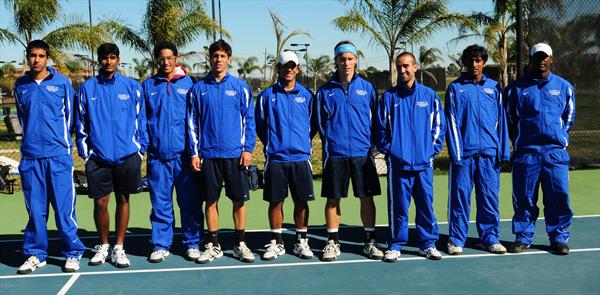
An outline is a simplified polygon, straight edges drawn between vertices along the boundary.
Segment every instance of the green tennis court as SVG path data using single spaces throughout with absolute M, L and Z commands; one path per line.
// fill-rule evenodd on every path
M 86 265 L 93 252 L 85 251 L 80 272 L 68 274 L 60 272 L 63 263 L 58 239 L 52 238 L 47 266 L 29 275 L 15 275 L 16 270 L 23 260 L 20 251 L 22 240 L 21 231 L 26 222 L 26 213 L 21 195 L 0 196 L 0 294 L 41 293 L 45 294 L 146 293 L 194 293 L 229 294 L 251 293 L 272 294 L 320 294 L 330 292 L 351 294 L 404 292 L 413 293 L 454 293 L 463 294 L 484 293 L 557 293 L 561 292 L 595 294 L 600 293 L 600 169 L 570 172 L 572 207 L 576 215 L 572 227 L 571 256 L 556 256 L 548 253 L 543 217 L 538 222 L 536 239 L 533 248 L 523 254 L 492 255 L 479 247 L 475 229 L 472 225 L 464 254 L 460 256 L 446 256 L 440 261 L 429 261 L 417 254 L 417 245 L 409 244 L 404 250 L 400 261 L 392 264 L 367 259 L 361 254 L 362 238 L 357 200 L 350 198 L 342 203 L 342 221 L 345 225 L 341 230 L 342 255 L 337 262 L 322 263 L 316 257 L 311 260 L 303 260 L 288 254 L 270 262 L 258 260 L 252 264 L 245 264 L 231 257 L 233 233 L 224 229 L 221 240 L 226 256 L 207 265 L 200 265 L 184 260 L 184 248 L 174 244 L 171 255 L 164 263 L 152 264 L 145 260 L 151 250 L 149 222 L 150 203 L 147 195 L 143 194 L 132 198 L 132 210 L 129 235 L 125 246 L 133 266 L 126 269 L 118 269 L 108 263 L 97 267 Z M 262 249 L 269 239 L 266 202 L 262 201 L 262 191 L 253 193 L 248 210 L 248 244 L 257 257 L 263 253 Z M 318 257 L 326 241 L 323 213 L 324 199 L 312 201 L 309 234 L 311 248 Z M 502 174 L 501 209 L 501 241 L 508 245 L 513 239 L 509 220 L 512 215 L 510 174 Z M 81 237 L 87 247 L 92 248 L 97 242 L 92 217 L 92 202 L 84 196 L 78 198 L 78 215 Z M 440 223 L 440 238 L 438 246 L 442 251 L 447 240 L 446 210 L 447 188 L 447 175 L 438 175 L 435 179 L 436 198 L 435 205 Z M 378 212 L 378 236 L 382 241 L 387 237 L 385 195 L 377 198 Z M 231 229 L 230 204 L 225 199 L 221 205 L 221 228 Z M 293 231 L 285 231 L 284 240 L 289 253 L 293 240 Z M 49 220 L 50 236 L 56 237 L 52 216 Z M 291 208 L 286 208 L 287 223 L 291 223 Z M 416 231 L 411 227 L 410 235 L 413 242 Z M 320 182 L 315 180 L 315 188 L 320 188 Z M 386 185 L 382 177 L 382 188 Z M 180 241 L 176 235 L 175 243 Z

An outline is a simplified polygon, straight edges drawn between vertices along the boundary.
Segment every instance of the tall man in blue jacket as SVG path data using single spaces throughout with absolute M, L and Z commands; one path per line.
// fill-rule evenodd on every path
M 386 154 L 388 169 L 388 206 L 390 238 L 384 257 L 385 262 L 396 262 L 400 256 L 402 247 L 408 243 L 408 209 L 412 195 L 416 206 L 415 222 L 419 238 L 419 253 L 429 259 L 438 260 L 442 257 L 435 244 L 439 237 L 437 222 L 433 206 L 433 159 L 441 151 L 445 132 L 445 119 L 440 100 L 435 91 L 416 82 L 415 75 L 418 68 L 414 55 L 408 51 L 397 55 L 395 62 L 399 77 L 399 84 L 384 93 L 379 103 L 377 115 L 377 147 L 379 151 Z
M 568 173 L 570 158 L 566 149 L 569 143 L 569 132 L 573 125 L 575 117 L 575 95 L 573 87 L 569 82 L 551 72 L 550 68 L 553 62 L 553 53 L 549 44 L 539 43 L 530 48 L 530 70 L 529 74 L 515 81 L 507 89 L 507 112 L 510 136 L 513 143 L 514 150 L 511 160 L 513 164 L 512 178 L 513 184 L 513 205 L 515 213 L 513 217 L 512 228 L 517 240 L 508 250 L 513 253 L 519 253 L 525 251 L 533 241 L 536 221 L 539 214 L 537 203 L 540 183 L 544 194 L 543 199 L 546 228 L 553 252 L 559 255 L 566 255 L 570 252 L 567 243 L 570 236 L 569 228 L 574 214 L 569 206 Z
M 358 59 L 356 46 L 350 41 L 340 41 L 334 48 L 334 59 L 337 69 L 332 78 L 318 89 L 317 94 L 316 112 L 323 144 L 324 168 L 321 195 L 327 198 L 325 213 L 326 224 L 329 240 L 323 251 L 322 261 L 335 261 L 340 254 L 340 248 L 338 232 L 341 216 L 340 199 L 347 197 L 350 179 L 352 179 L 354 195 L 360 199 L 361 208 L 360 212 L 365 232 L 365 237 L 363 253 L 370 258 L 379 260 L 383 258 L 383 252 L 376 247 L 375 230 L 375 206 L 372 197 L 381 193 L 377 172 L 371 152 L 372 144 L 372 123 L 377 101 L 377 94 L 372 84 L 356 74 L 355 69 Z
M 218 40 L 209 46 L 210 75 L 193 85 L 188 112 L 189 140 L 191 155 L 191 167 L 193 171 L 200 172 L 201 186 L 201 195 L 206 203 L 205 210 L 209 238 L 204 251 L 196 261 L 198 263 L 207 263 L 223 255 L 218 239 L 218 200 L 220 196 L 222 184 L 224 180 L 226 195 L 233 201 L 233 215 L 236 237 L 233 256 L 244 262 L 252 262 L 256 259 L 245 242 L 246 209 L 244 202 L 249 200 L 249 186 L 245 171 L 251 163 L 256 136 L 254 116 L 254 106 L 250 88 L 246 83 L 229 74 L 227 70 L 232 53 L 231 45 L 222 40 Z
M 299 70 L 299 64 L 297 56 L 292 52 L 283 52 L 276 67 L 279 79 L 277 83 L 264 90 L 259 96 L 256 103 L 255 112 L 257 134 L 264 145 L 265 161 L 265 173 L 264 200 L 269 202 L 268 214 L 272 237 L 271 243 L 266 245 L 266 250 L 263 256 L 263 260 L 272 260 L 285 253 L 284 245 L 282 240 L 283 210 L 283 204 L 288 192 L 289 186 L 294 204 L 294 222 L 296 226 L 297 240 L 293 251 L 298 257 L 306 259 L 312 258 L 313 254 L 308 244 L 307 231 L 309 212 L 308 201 L 314 200 L 312 173 L 310 161 L 312 134 L 316 133 L 315 126 L 311 126 L 311 119 L 313 95 L 309 90 L 295 80 Z
M 188 102 L 188 94 L 194 83 L 191 77 L 187 75 L 185 69 L 177 63 L 178 50 L 175 45 L 169 42 L 162 42 L 154 47 L 154 57 L 159 66 L 157 74 L 145 80 L 142 84 L 147 116 L 149 141 L 147 165 L 147 172 L 152 208 L 151 216 L 153 250 L 148 260 L 155 263 L 162 262 L 169 253 L 169 249 L 173 240 L 174 218 L 172 193 L 175 187 L 177 195 L 177 201 L 180 211 L 183 236 L 183 244 L 187 247 L 186 258 L 194 261 L 200 257 L 199 245 L 203 231 L 203 217 L 198 184 L 189 166 L 190 158 L 189 153 L 185 151 L 187 147 L 186 140 L 186 114 Z
M 117 70 L 120 62 L 119 49 L 115 44 L 106 43 L 99 46 L 97 51 L 100 68 L 98 75 L 86 81 L 80 88 L 78 94 L 78 109 L 76 123 L 77 146 L 79 155 L 84 159 L 90 198 L 94 199 L 94 218 L 100 238 L 101 244 L 96 246 L 97 254 L 90 260 L 89 265 L 99 265 L 104 263 L 108 256 L 109 248 L 109 220 L 108 205 L 110 193 L 114 191 L 117 203 L 116 210 L 116 239 L 111 255 L 111 261 L 118 267 L 128 267 L 130 263 L 125 253 L 123 246 L 129 219 L 129 194 L 140 192 L 142 188 L 141 167 L 142 156 L 146 151 L 148 143 L 146 127 L 146 115 L 141 85 L 137 81 L 121 75 Z
M 499 242 L 500 227 L 498 198 L 500 179 L 500 161 L 508 161 L 510 154 L 510 146 L 505 112 L 502 101 L 502 95 L 499 84 L 482 73 L 488 58 L 487 49 L 477 45 L 471 45 L 464 49 L 461 60 L 467 71 L 448 86 L 445 103 L 445 113 L 448 124 L 447 141 L 451 161 L 449 173 L 448 205 L 449 239 L 447 246 L 448 254 L 453 255 L 461 254 L 468 236 L 471 196 L 472 188 L 475 183 L 477 209 L 476 226 L 483 247 L 491 253 L 502 254 L 506 253 L 506 248 Z
M 49 202 L 54 209 L 56 226 L 61 239 L 63 254 L 67 259 L 63 270 L 70 273 L 79 269 L 79 261 L 85 247 L 77 235 L 77 225 L 75 208 L 76 198 L 73 182 L 73 168 L 71 132 L 74 91 L 68 79 L 47 65 L 50 50 L 47 43 L 41 40 L 33 40 L 26 48 L 27 59 L 30 71 L 16 81 L 14 90 L 16 99 L 17 112 L 23 131 L 23 135 L 20 149 L 21 157 L 19 168 L 24 196 L 29 218 L 24 234 L 23 254 L 29 257 L 18 270 L 18 274 L 26 274 L 46 265 L 48 242 L 46 222 L 47 224 Z

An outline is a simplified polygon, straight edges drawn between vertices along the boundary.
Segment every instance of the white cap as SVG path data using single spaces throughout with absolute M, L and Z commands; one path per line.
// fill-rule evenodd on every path
M 296 64 L 294 65 L 299 65 L 299 62 L 297 56 L 293 52 L 289 51 L 286 51 L 282 52 L 279 59 L 279 63 L 280 65 L 284 65 L 288 63 L 289 62 L 293 62 Z
M 552 56 L 552 50 L 550 46 L 548 44 L 544 43 L 538 43 L 534 45 L 533 45 L 530 52 L 530 56 L 533 56 L 535 53 L 540 52 L 546 53 L 548 56 Z

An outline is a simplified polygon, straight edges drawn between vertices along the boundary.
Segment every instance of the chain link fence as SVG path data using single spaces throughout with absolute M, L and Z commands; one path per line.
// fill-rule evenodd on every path
M 568 148 L 574 167 L 600 167 L 600 121 L 597 117 L 600 111 L 600 2 L 596 0 L 528 0 L 525 6 L 525 39 L 527 47 L 539 42 L 545 42 L 551 45 L 554 55 L 554 71 L 574 85 L 576 94 L 577 110 L 575 124 L 571 133 L 571 141 Z M 0 122 L 0 191 L 8 192 L 13 188 L 20 189 L 17 167 L 20 159 L 20 128 L 16 114 L 14 98 L 9 96 L 0 99 L 0 106 L 3 111 L 3 122 Z M 322 145 L 318 135 L 313 141 L 313 155 L 311 159 L 315 176 L 319 177 L 322 172 Z M 449 163 L 446 145 L 435 162 L 436 171 L 446 171 Z M 258 141 L 254 154 L 254 160 L 262 170 L 264 164 L 263 145 Z M 376 164 L 379 174 L 386 174 L 387 170 L 382 154 L 375 153 Z M 84 170 L 83 162 L 74 151 L 75 170 Z M 524 56 L 528 56 L 529 48 L 525 48 Z M 142 169 L 145 173 L 145 162 Z
M 571 156 L 571 164 L 575 167 L 600 167 L 600 121 L 597 116 L 600 112 L 600 2 L 596 0 L 558 0 L 552 1 L 530 0 L 526 6 L 525 13 L 527 17 L 525 27 L 528 33 L 525 37 L 526 47 L 540 42 L 548 43 L 553 48 L 554 64 L 554 72 L 566 79 L 574 86 L 576 97 L 576 116 L 574 126 L 570 134 L 570 143 L 568 150 Z M 529 48 L 523 56 L 528 56 Z

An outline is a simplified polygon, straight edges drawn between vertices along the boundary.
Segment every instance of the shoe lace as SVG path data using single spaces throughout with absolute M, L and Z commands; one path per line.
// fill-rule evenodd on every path
M 31 266 L 35 265 L 40 263 L 39 259 L 35 256 L 32 256 L 28 258 L 25 263 L 29 264 Z
M 251 252 L 249 248 L 244 244 L 240 243 L 240 245 L 238 247 L 238 251 L 245 255 L 250 254 Z
M 115 249 L 113 252 L 113 256 L 115 256 L 117 260 L 120 260 L 126 258 L 126 257 L 124 249 Z
M 190 254 L 199 254 L 200 252 L 200 250 L 196 248 L 192 248 L 188 249 L 187 253 Z
M 327 244 L 323 251 L 328 254 L 332 254 L 336 252 L 335 245 L 336 244 L 331 243 L 329 244 Z
M 103 245 L 95 245 L 94 248 L 97 252 L 97 254 L 103 252 L 108 252 L 108 247 L 103 247 Z
M 70 257 L 66 259 L 66 262 L 67 264 L 79 262 L 78 261 L 76 258 Z
M 277 250 L 277 248 L 278 244 L 274 241 L 273 241 L 270 243 L 265 245 L 264 247 L 265 247 L 267 251 L 273 251 Z

